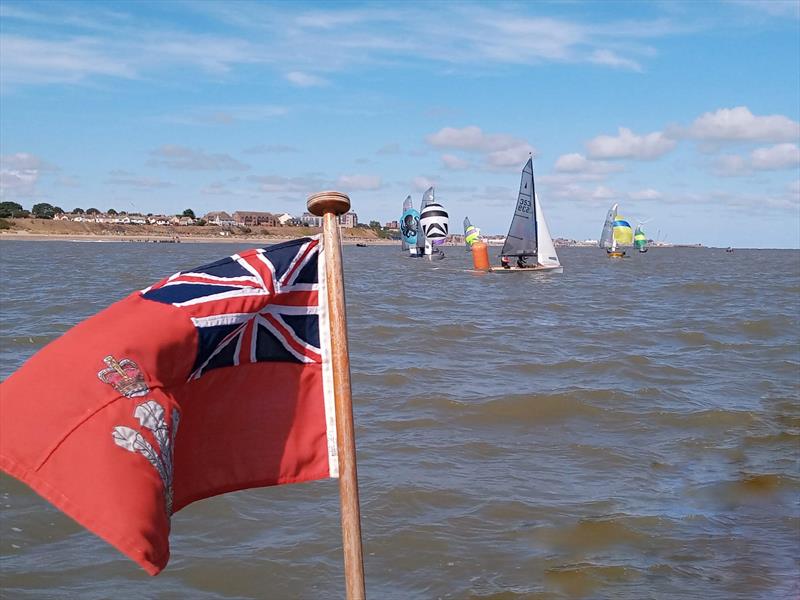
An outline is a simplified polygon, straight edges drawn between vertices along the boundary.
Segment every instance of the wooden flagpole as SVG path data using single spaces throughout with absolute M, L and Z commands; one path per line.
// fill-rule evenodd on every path
M 337 444 L 339 467 L 339 481 L 346 592 L 346 600 L 365 600 L 365 592 L 361 530 L 351 389 L 348 340 L 347 335 L 340 232 L 338 222 L 338 215 L 346 213 L 351 207 L 348 195 L 334 191 L 324 191 L 309 196 L 307 203 L 308 209 L 312 214 L 323 217 L 323 242 L 326 270 L 326 279 L 330 318 L 330 326 L 337 434 Z

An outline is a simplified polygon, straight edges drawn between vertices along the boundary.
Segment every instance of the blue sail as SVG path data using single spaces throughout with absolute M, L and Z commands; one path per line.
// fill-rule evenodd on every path
M 408 207 L 404 202 L 404 209 L 401 216 L 400 229 L 404 249 L 417 245 L 417 236 L 419 229 L 419 212 L 411 206 L 411 196 L 407 198 Z

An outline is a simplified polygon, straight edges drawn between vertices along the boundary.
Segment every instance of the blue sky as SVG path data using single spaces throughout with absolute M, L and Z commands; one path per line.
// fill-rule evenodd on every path
M 159 213 L 255 210 L 301 214 L 308 194 L 328 188 L 347 192 L 361 221 L 398 219 L 407 193 L 418 203 L 425 188 L 433 184 L 458 233 L 465 215 L 487 233 L 504 234 L 510 221 L 523 165 L 533 151 L 537 190 L 554 236 L 597 239 L 607 210 L 614 201 L 632 222 L 645 222 L 648 235 L 668 242 L 759 247 L 800 247 L 800 5 L 797 1 L 659 2 L 385 2 L 15 2 L 3 0 L 0 9 L 0 194 L 29 208 L 35 203 Z

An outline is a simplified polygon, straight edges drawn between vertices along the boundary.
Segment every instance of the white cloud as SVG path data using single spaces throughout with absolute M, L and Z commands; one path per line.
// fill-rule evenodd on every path
M 528 156 L 536 150 L 524 140 L 507 134 L 492 134 L 484 133 L 478 126 L 468 126 L 463 128 L 446 127 L 433 134 L 426 136 L 426 141 L 429 145 L 439 148 L 449 148 L 482 154 L 485 163 L 488 168 L 503 168 L 510 167 L 521 168 Z
M 723 155 L 714 160 L 712 170 L 716 175 L 724 177 L 730 177 L 750 174 L 751 170 L 750 166 L 746 158 L 738 155 Z
M 270 144 L 272 145 L 259 144 L 245 149 L 242 151 L 247 154 L 280 154 L 297 153 L 301 151 L 296 147 L 283 144 Z
M 341 175 L 337 181 L 337 185 L 348 190 L 375 190 L 381 188 L 381 179 L 379 176 L 369 175 Z
M 782 115 L 754 116 L 746 106 L 742 106 L 729 109 L 719 109 L 714 112 L 705 113 L 695 120 L 689 128 L 677 128 L 670 134 L 676 137 L 682 136 L 704 141 L 721 142 L 792 142 L 800 138 L 800 123 Z
M 555 166 L 555 172 L 568 173 L 601 174 L 615 172 L 623 170 L 622 166 L 618 164 L 602 161 L 590 160 L 578 153 L 571 153 L 560 156 L 556 161 Z
M 637 191 L 628 193 L 628 196 L 633 200 L 657 200 L 662 198 L 662 194 L 656 190 L 651 188 L 648 188 Z
M 785 143 L 766 148 L 757 148 L 751 154 L 751 162 L 754 169 L 761 170 L 777 170 L 787 168 L 797 167 L 800 163 L 800 148 L 797 144 Z
M 728 0 L 734 4 L 751 9 L 758 12 L 762 12 L 772 17 L 787 17 L 800 18 L 800 4 L 794 0 Z
M 133 78 L 136 74 L 135 69 L 130 66 L 124 58 L 113 58 L 106 55 L 106 49 L 100 41 L 81 38 L 64 41 L 36 40 L 12 35 L 1 35 L 0 40 L 0 65 L 4 83 L 9 84 L 32 83 L 74 83 L 92 76 L 112 76 L 122 78 Z
M 27 153 L 17 153 L 0 156 L 0 194 L 3 198 L 8 197 L 33 196 L 36 192 L 36 187 L 43 171 L 57 171 L 58 167 L 47 163 L 37 156 Z
M 109 171 L 109 177 L 105 180 L 105 184 L 143 189 L 154 189 L 170 187 L 174 184 L 169 182 L 153 178 L 141 176 L 122 170 Z
M 35 170 L 31 170 L 9 169 L 11 170 L 0 169 L 0 196 L 1 198 L 33 195 L 39 178 L 39 172 Z
M 466 160 L 451 154 L 445 154 L 440 157 L 445 168 L 452 170 L 464 170 L 470 168 L 470 163 Z
M 418 176 L 413 179 L 412 184 L 415 191 L 422 192 L 426 190 L 430 187 L 435 185 L 435 180 L 424 176 Z
M 600 49 L 593 52 L 588 61 L 597 64 L 626 69 L 641 72 L 642 68 L 638 62 L 618 56 L 615 52 L 604 49 Z
M 597 200 L 606 200 L 611 199 L 617 197 L 617 194 L 612 190 L 604 186 L 598 186 L 591 192 L 591 198 Z
M 490 168 L 506 168 L 521 169 L 527 160 L 534 151 L 533 147 L 526 143 L 506 149 L 490 152 L 486 157 L 486 161 Z
M 744 176 L 749 175 L 756 171 L 765 171 L 797 168 L 800 164 L 800 149 L 797 144 L 791 144 L 788 143 L 754 149 L 748 156 L 732 155 L 724 155 L 716 159 L 713 164 L 713 172 L 718 175 L 726 177 Z
M 379 7 L 318 10 L 281 4 L 205 2 L 182 4 L 178 16 L 209 18 L 225 25 L 228 36 L 188 33 L 167 20 L 96 8 L 89 16 L 74 3 L 57 3 L 41 7 L 28 3 L 25 10 L 3 8 L 7 31 L 31 31 L 31 22 L 50 32 L 46 35 L 5 35 L 0 38 L 0 64 L 5 84 L 81 83 L 99 77 L 150 79 L 171 69 L 195 68 L 219 79 L 241 65 L 266 65 L 273 73 L 278 72 L 294 85 L 306 87 L 327 85 L 329 81 L 306 70 L 333 72 L 365 65 L 407 64 L 448 65 L 493 70 L 497 65 L 582 64 L 642 71 L 640 61 L 656 53 L 641 41 L 666 37 L 698 28 L 678 21 L 629 19 L 596 23 L 578 19 L 539 17 L 523 5 L 508 4 L 487 6 L 440 3 L 422 6 L 413 4 Z M 69 31 L 72 37 L 57 40 L 55 32 Z M 418 39 L 436 40 L 436 44 L 414 42 Z
M 253 181 L 259 184 L 259 191 L 274 194 L 290 194 L 300 196 L 306 196 L 316 191 L 323 189 L 330 189 L 330 182 L 324 181 L 317 176 L 312 174 L 304 176 L 293 177 L 275 176 L 277 175 L 254 176 L 249 177 L 249 180 Z
M 197 150 L 177 145 L 165 145 L 150 152 L 152 158 L 147 164 L 151 166 L 164 166 L 172 169 L 187 170 L 249 170 L 249 166 L 226 154 L 209 154 L 202 150 Z
M 293 71 L 286 74 L 286 79 L 291 83 L 299 87 L 319 87 L 328 85 L 328 81 L 318 76 L 299 71 Z
M 674 149 L 678 142 L 664 136 L 663 132 L 655 132 L 645 135 L 637 135 L 627 128 L 619 127 L 617 136 L 602 135 L 588 141 L 586 145 L 589 157 L 595 159 L 619 159 L 652 160 L 660 157 Z
M 426 141 L 432 146 L 442 148 L 453 148 L 471 151 L 487 152 L 506 149 L 526 142 L 505 134 L 486 134 L 478 126 L 468 126 L 460 129 L 449 127 L 443 128 L 437 132 L 426 137 Z

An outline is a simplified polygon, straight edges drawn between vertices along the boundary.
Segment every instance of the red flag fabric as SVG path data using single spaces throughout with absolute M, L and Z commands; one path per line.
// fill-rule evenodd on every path
M 170 515 L 192 502 L 229 491 L 338 476 L 329 327 L 322 240 L 314 236 L 242 253 L 193 270 L 181 272 L 122 300 L 80 324 L 38 352 L 0 386 L 0 468 L 24 482 L 50 502 L 155 575 L 167 565 L 169 554 Z

